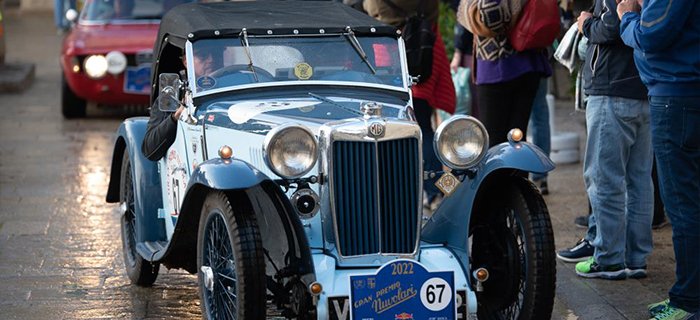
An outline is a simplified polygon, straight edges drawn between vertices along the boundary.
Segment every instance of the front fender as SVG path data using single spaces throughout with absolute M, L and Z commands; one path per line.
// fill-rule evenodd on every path
M 470 178 L 466 178 L 458 188 L 449 196 L 444 199 L 431 218 L 422 229 L 421 240 L 431 243 L 439 243 L 446 244 L 456 252 L 468 272 L 468 259 L 467 240 L 469 235 L 468 228 L 476 200 L 487 181 L 501 173 L 511 174 L 519 170 L 527 172 L 543 173 L 553 170 L 555 167 L 551 160 L 537 147 L 527 142 L 520 142 L 514 143 L 506 142 L 493 147 L 488 151 L 481 163 L 477 166 L 475 175 Z
M 255 215 L 261 234 L 267 258 L 280 268 L 280 272 L 297 275 L 308 285 L 315 280 L 313 262 L 309 245 L 304 228 L 299 217 L 294 210 L 288 198 L 276 183 L 259 170 L 244 161 L 236 159 L 227 160 L 213 159 L 201 163 L 191 176 L 171 243 L 162 258 L 164 263 L 169 266 L 183 268 L 191 272 L 196 272 L 197 234 L 203 202 L 210 190 L 220 190 L 226 193 L 236 214 L 250 214 Z M 273 276 L 277 271 L 268 263 L 267 274 Z
M 132 170 L 132 180 L 134 184 L 134 209 L 139 221 L 136 232 L 137 242 L 155 241 L 166 239 L 164 223 L 162 219 L 158 219 L 157 210 L 162 207 L 161 186 L 157 163 L 144 157 L 141 151 L 141 146 L 146 130 L 148 121 L 148 117 L 137 117 L 127 119 L 121 124 L 116 133 L 108 190 L 105 200 L 110 203 L 119 202 L 121 171 L 123 152 L 128 152 Z

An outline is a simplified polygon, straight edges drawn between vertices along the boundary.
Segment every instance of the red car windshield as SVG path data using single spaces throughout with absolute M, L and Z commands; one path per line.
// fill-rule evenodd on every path
M 81 22 L 100 22 L 116 20 L 133 20 L 156 19 L 161 19 L 164 14 L 173 7 L 185 3 L 196 2 L 192 0 L 95 0 L 86 2 L 81 17 Z

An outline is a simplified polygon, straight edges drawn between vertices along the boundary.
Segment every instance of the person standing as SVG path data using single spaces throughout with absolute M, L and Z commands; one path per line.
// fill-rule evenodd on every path
M 65 17 L 65 13 L 70 9 L 76 9 L 76 0 L 54 0 L 54 14 L 55 24 L 57 28 L 59 33 L 65 32 L 69 27 L 69 23 Z M 68 8 L 65 6 L 68 5 Z
M 634 50 L 634 58 L 644 83 L 649 90 L 649 99 L 651 107 L 651 129 L 661 195 L 668 217 L 671 221 L 676 262 L 676 281 L 669 291 L 669 299 L 649 306 L 649 310 L 655 320 L 697 319 L 700 308 L 700 9 L 700 0 L 645 0 L 642 9 L 636 0 L 625 0 L 618 5 L 617 14 L 621 21 L 620 31 L 623 42 Z
M 507 133 L 514 128 L 520 128 L 526 136 L 531 111 L 541 78 L 550 76 L 552 72 L 548 61 L 546 48 L 525 50 L 521 52 L 516 51 L 509 41 L 507 31 L 514 27 L 527 1 L 517 0 L 463 0 L 458 11 L 458 21 L 474 34 L 476 63 L 475 64 L 476 93 L 479 105 L 479 116 L 489 135 L 490 147 L 507 141 Z
M 576 265 L 576 271 L 579 276 L 609 279 L 639 278 L 646 277 L 646 261 L 653 248 L 651 229 L 653 210 L 652 156 L 649 107 L 646 101 L 647 90 L 641 80 L 632 58 L 633 51 L 620 40 L 620 21 L 615 12 L 617 5 L 616 0 L 596 0 L 594 13 L 582 12 L 578 19 L 579 31 L 589 39 L 584 72 L 585 83 L 584 90 L 589 97 L 586 114 L 588 136 L 584 160 L 584 179 L 597 226 L 595 239 L 592 244 L 595 250 L 593 257 Z

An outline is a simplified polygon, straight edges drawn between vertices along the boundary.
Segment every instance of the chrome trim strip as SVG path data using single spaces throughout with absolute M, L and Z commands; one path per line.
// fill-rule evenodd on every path
M 247 89 L 256 88 L 295 86 L 320 85 L 323 86 L 333 85 L 338 86 L 363 87 L 368 88 L 382 89 L 401 92 L 404 93 L 411 93 L 406 88 L 380 84 L 373 84 L 360 82 L 340 81 L 330 81 L 309 80 L 305 81 L 286 81 L 272 82 L 254 83 L 236 86 L 215 89 L 199 92 L 195 92 L 194 98 L 197 98 L 218 93 L 227 92 L 233 92 Z
M 193 59 L 193 49 L 192 44 L 188 39 L 185 44 L 185 51 L 187 62 L 187 66 L 188 73 L 187 71 L 188 84 L 190 88 L 190 92 L 193 93 L 193 98 L 197 96 L 196 93 L 196 89 L 195 72 Z
M 82 19 L 78 19 L 78 24 L 85 26 L 102 26 L 114 24 L 115 25 L 124 25 L 147 24 L 160 24 L 161 19 L 143 19 L 139 20 L 133 19 L 111 20 L 99 20 L 87 21 Z

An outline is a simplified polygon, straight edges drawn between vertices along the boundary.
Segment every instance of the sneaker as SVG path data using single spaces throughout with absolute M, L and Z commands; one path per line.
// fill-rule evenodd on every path
M 665 226 L 669 223 L 667 218 L 664 216 L 662 220 L 657 222 L 656 221 L 652 223 L 652 229 L 656 230 L 659 229 L 663 228 Z
M 548 189 L 547 179 L 545 178 L 541 178 L 543 179 L 533 180 L 533 182 L 539 190 L 542 195 L 547 195 L 549 194 Z
M 649 320 L 696 320 L 698 319 L 695 314 L 684 311 L 684 310 L 667 305 L 665 309 L 658 313 L 652 318 Z
M 589 216 L 578 216 L 577 218 L 576 216 L 574 223 L 577 228 L 586 229 L 588 229 L 589 221 Z
M 578 262 L 585 261 L 592 257 L 594 253 L 594 248 L 589 241 L 584 238 L 578 241 L 576 245 L 569 249 L 560 251 L 557 254 L 557 258 L 563 261 L 568 262 Z
M 598 264 L 592 256 L 589 260 L 577 263 L 575 268 L 578 275 L 582 277 L 589 278 L 599 278 L 609 280 L 621 280 L 627 278 L 626 271 L 624 264 L 619 264 L 608 266 L 603 266 Z
M 668 306 L 671 300 L 667 299 L 666 300 L 648 305 L 647 307 L 649 311 L 649 313 L 653 316 L 655 316 L 660 313 L 664 311 Z
M 646 264 L 645 266 L 639 267 L 629 267 L 626 269 L 626 273 L 628 278 L 639 279 L 648 277 L 647 276 L 647 269 Z

